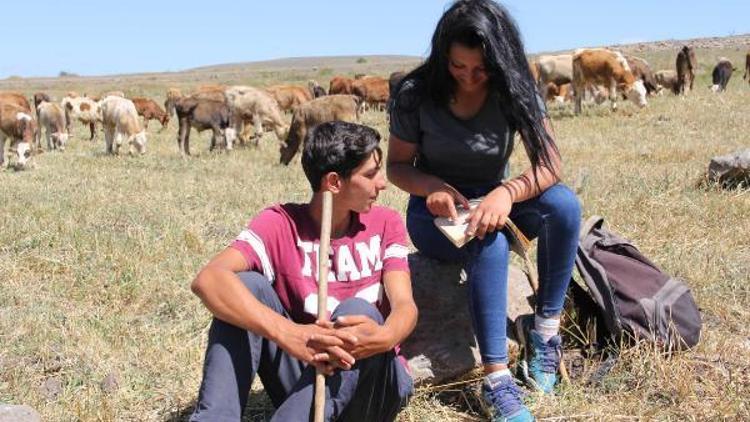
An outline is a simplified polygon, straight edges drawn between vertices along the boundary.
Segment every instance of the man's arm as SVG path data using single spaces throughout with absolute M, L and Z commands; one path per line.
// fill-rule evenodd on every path
M 329 329 L 310 324 L 303 325 L 294 323 L 257 300 L 241 281 L 235 273 L 248 270 L 248 265 L 242 254 L 236 249 L 229 247 L 212 259 L 197 275 L 191 286 L 192 291 L 202 300 L 204 304 L 215 317 L 226 322 L 257 334 L 272 341 L 296 358 L 308 363 L 314 363 L 314 355 L 322 348 L 330 348 L 327 350 L 347 362 L 354 363 L 354 359 L 340 347 L 345 343 Z
M 338 317 L 336 324 L 342 331 L 352 333 L 357 339 L 355 344 L 345 347 L 354 358 L 361 359 L 385 352 L 392 349 L 408 337 L 416 325 L 418 313 L 412 294 L 410 274 L 405 271 L 387 271 L 383 277 L 383 282 L 391 307 L 391 312 L 381 327 L 367 316 L 359 315 Z

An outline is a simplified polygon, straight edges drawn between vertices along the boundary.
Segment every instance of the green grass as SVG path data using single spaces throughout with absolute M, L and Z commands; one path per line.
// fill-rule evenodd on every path
M 259 148 L 241 148 L 229 153 L 208 153 L 208 133 L 192 138 L 193 157 L 185 160 L 178 155 L 175 124 L 162 133 L 155 122 L 150 130 L 146 156 L 105 156 L 101 132 L 96 144 L 85 140 L 88 131 L 76 123 L 74 137 L 65 153 L 47 152 L 37 157 L 37 169 L 23 172 L 0 171 L 0 381 L 0 402 L 30 404 L 49 421 L 104 420 L 182 420 L 191 411 L 199 385 L 209 314 L 187 287 L 200 266 L 232 239 L 250 217 L 271 202 L 305 201 L 310 193 L 297 159 L 288 167 L 278 166 L 278 144 L 272 133 L 264 137 Z M 652 99 L 649 108 L 639 111 L 624 103 L 616 114 L 603 107 L 589 107 L 581 117 L 572 117 L 570 108 L 552 110 L 555 131 L 564 159 L 564 182 L 578 186 L 585 214 L 602 214 L 612 228 L 629 238 L 666 271 L 688 281 L 705 318 L 704 338 L 696 349 L 668 360 L 647 347 L 629 349 L 600 387 L 584 387 L 579 377 L 555 397 L 535 399 L 531 409 L 540 419 L 603 420 L 623 419 L 704 420 L 750 418 L 747 399 L 750 395 L 750 283 L 750 196 L 747 190 L 726 191 L 698 186 L 711 157 L 748 147 L 750 89 L 736 72 L 725 95 L 708 93 L 709 73 L 701 72 L 694 93 L 683 99 L 668 95 Z M 211 80 L 201 73 L 145 75 L 134 78 L 81 78 L 43 81 L 4 81 L 1 89 L 46 90 L 59 97 L 68 90 L 93 93 L 122 88 L 130 95 L 148 95 L 161 101 L 167 86 L 190 87 L 211 82 L 266 85 L 317 78 L 325 86 L 329 75 L 359 71 L 356 62 L 345 68 L 329 66 L 316 70 L 251 72 L 233 71 Z M 481 420 L 474 383 L 420 389 L 400 418 L 408 421 Z M 270 403 L 258 392 L 252 396 L 247 420 L 263 420 L 271 414 Z M 380 202 L 404 211 L 407 195 L 392 187 L 384 193 Z M 370 111 L 361 120 L 388 137 L 384 115 Z M 116 373 L 120 389 L 107 394 L 99 385 L 109 373 Z M 402 67 L 386 68 L 369 59 L 364 71 L 385 75 Z M 48 379 L 57 379 L 63 388 L 55 398 L 41 388 Z M 674 54 L 655 53 L 644 57 L 666 68 Z M 710 54 L 739 56 L 740 52 L 698 52 L 699 61 Z M 516 153 L 512 168 L 520 170 L 527 159 Z M 584 373 L 596 365 L 587 361 Z

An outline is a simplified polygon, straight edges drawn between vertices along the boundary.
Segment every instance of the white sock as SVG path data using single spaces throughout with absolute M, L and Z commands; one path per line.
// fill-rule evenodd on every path
M 505 376 L 511 377 L 512 375 L 510 371 L 508 368 L 501 370 L 493 372 L 485 376 L 485 381 L 491 388 L 495 388 L 495 386 L 499 383 L 501 378 Z
M 542 339 L 545 343 L 549 341 L 551 337 L 555 336 L 559 333 L 560 319 L 558 318 L 545 318 L 535 315 L 535 329 L 540 335 Z

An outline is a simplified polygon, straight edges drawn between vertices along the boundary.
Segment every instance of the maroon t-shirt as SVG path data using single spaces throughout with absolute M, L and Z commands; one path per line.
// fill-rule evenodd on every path
M 307 204 L 283 204 L 267 208 L 250 221 L 231 246 L 241 252 L 247 261 L 249 268 L 264 274 L 272 284 L 282 304 L 293 320 L 299 323 L 313 323 L 317 318 L 317 310 L 319 230 L 309 213 Z M 353 213 L 349 231 L 345 236 L 331 240 L 328 282 L 328 315 L 344 300 L 351 297 L 359 297 L 375 305 L 385 318 L 390 310 L 383 286 L 383 273 L 390 271 L 409 271 L 407 239 L 405 227 L 399 213 L 386 207 L 373 206 L 368 213 Z

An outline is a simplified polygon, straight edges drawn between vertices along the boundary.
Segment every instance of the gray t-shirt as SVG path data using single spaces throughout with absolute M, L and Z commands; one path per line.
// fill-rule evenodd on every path
M 483 187 L 497 184 L 509 176 L 508 160 L 512 151 L 514 131 L 505 118 L 496 95 L 491 93 L 478 113 L 470 119 L 462 120 L 455 116 L 447 106 L 437 105 L 429 98 L 417 101 L 414 84 L 410 81 L 405 83 L 397 94 L 399 103 L 403 107 L 394 107 L 390 115 L 390 133 L 403 141 L 418 145 L 417 168 L 426 173 L 437 176 L 453 186 L 470 187 Z

